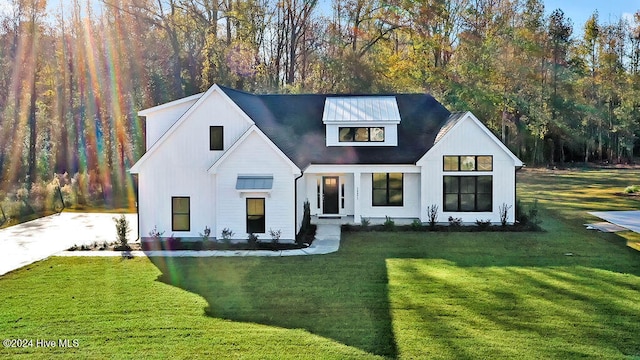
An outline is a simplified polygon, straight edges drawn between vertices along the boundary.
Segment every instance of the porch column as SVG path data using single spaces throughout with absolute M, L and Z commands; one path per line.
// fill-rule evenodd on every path
M 354 189 L 353 195 L 354 197 L 354 223 L 360 223 L 361 221 L 360 209 L 361 205 L 360 199 L 361 183 L 361 174 L 358 170 L 353 173 Z

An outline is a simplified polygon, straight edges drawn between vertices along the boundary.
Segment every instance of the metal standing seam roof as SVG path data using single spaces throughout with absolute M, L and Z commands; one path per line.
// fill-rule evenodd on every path
M 397 102 L 395 96 L 358 96 L 354 97 L 326 97 L 323 115 L 323 123 L 332 122 L 362 122 L 366 121 L 381 122 L 394 122 L 399 123 L 401 119 Z
M 236 190 L 271 190 L 273 186 L 273 175 L 238 175 L 236 185 Z

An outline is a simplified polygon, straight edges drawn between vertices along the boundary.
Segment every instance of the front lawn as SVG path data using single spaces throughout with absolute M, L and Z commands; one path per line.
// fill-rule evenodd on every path
M 545 232 L 525 233 L 344 233 L 340 251 L 330 255 L 281 258 L 162 258 L 145 259 L 53 258 L 0 277 L 0 334 L 2 338 L 78 338 L 78 349 L 0 349 L 0 357 L 22 353 L 45 359 L 51 356 L 165 358 L 169 356 L 217 358 L 434 358 L 451 359 L 474 358 L 619 358 L 640 356 L 640 253 L 625 246 L 625 240 L 618 235 L 584 230 L 582 223 L 597 220 L 586 215 L 585 210 L 612 210 L 633 206 L 635 200 L 611 195 L 629 179 L 640 175 L 639 171 L 613 171 L 606 176 L 591 172 L 538 173 L 526 172 L 519 175 L 519 191 L 526 203 L 539 198 Z M 593 198 L 591 204 L 579 199 Z

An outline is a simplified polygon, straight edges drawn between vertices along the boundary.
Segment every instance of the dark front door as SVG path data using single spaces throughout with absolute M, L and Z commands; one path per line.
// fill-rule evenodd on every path
M 338 201 L 339 197 L 338 188 L 338 177 L 328 176 L 323 178 L 323 214 L 338 214 Z

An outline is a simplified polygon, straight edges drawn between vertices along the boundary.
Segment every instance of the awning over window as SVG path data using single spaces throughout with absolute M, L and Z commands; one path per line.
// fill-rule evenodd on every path
M 236 185 L 236 190 L 243 192 L 264 191 L 271 191 L 273 184 L 273 175 L 238 175 Z

